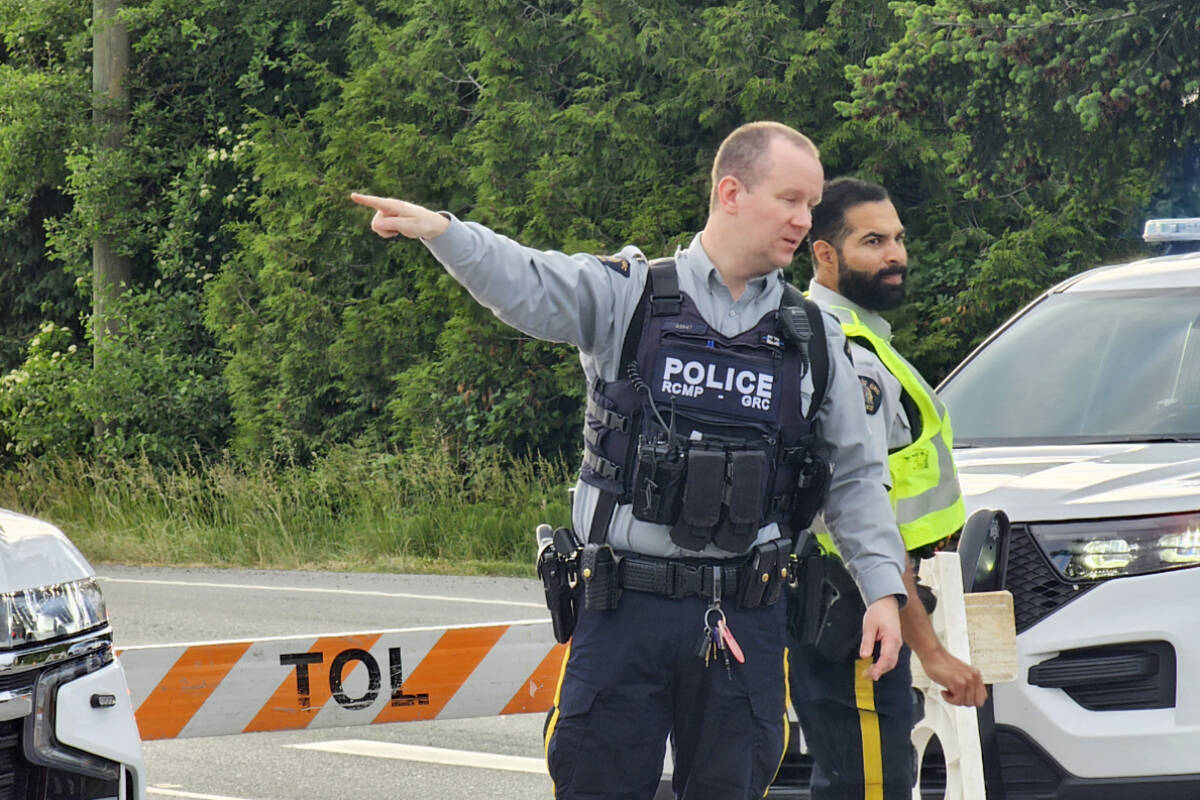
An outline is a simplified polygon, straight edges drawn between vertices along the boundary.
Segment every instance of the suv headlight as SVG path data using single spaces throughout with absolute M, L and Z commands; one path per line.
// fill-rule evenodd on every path
M 100 589 L 92 577 L 66 583 L 23 590 L 19 592 L 0 594 L 0 647 L 7 648 L 74 635 L 107 623 L 108 614 Z
M 1065 523 L 1031 524 L 1028 529 L 1048 557 L 1055 569 L 1065 578 L 1072 581 L 1092 581 L 1200 565 L 1200 513 L 1168 516 Z

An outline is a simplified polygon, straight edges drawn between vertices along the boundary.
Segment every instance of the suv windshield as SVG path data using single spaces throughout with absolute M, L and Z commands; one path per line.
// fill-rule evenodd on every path
M 950 410 L 956 445 L 1032 442 L 1059 443 L 1200 439 L 1200 290 L 1175 288 L 1133 291 L 1072 292 L 1050 295 L 1026 312 L 946 380 L 938 392 Z

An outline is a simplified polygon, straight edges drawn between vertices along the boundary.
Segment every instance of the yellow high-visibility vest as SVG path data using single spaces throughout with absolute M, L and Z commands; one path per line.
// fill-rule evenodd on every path
M 831 309 L 838 316 L 846 337 L 873 351 L 891 374 L 895 376 L 918 410 L 921 427 L 915 441 L 889 454 L 889 466 L 892 483 L 889 495 L 907 551 L 947 538 L 963 526 L 965 518 L 964 504 L 952 456 L 952 428 L 947 410 L 933 390 L 896 352 L 889 343 L 863 324 L 852 309 L 834 305 Z

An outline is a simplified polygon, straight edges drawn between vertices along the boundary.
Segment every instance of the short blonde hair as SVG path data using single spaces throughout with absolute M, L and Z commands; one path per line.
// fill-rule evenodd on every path
M 751 189 L 762 177 L 763 160 L 773 140 L 781 138 L 807 150 L 819 161 L 819 150 L 809 137 L 782 123 L 771 121 L 758 121 L 744 124 L 733 131 L 722 142 L 714 159 L 711 176 L 710 211 L 716 208 L 717 200 L 717 185 L 726 176 L 732 175 Z

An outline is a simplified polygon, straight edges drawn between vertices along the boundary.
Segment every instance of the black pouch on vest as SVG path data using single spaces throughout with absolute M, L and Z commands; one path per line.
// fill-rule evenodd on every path
M 721 519 L 726 475 L 726 454 L 724 450 L 710 450 L 692 446 L 687 453 L 687 468 L 680 517 L 670 531 L 671 540 L 681 548 L 697 551 L 701 550 L 711 542 L 716 528 Z
M 715 533 L 713 540 L 716 545 L 730 552 L 739 553 L 745 551 L 755 539 L 763 518 L 763 488 L 767 483 L 769 467 L 766 452 L 755 450 L 732 451 L 729 456 L 728 480 L 725 487 L 725 500 L 728 510 L 725 522 Z
M 638 447 L 638 456 L 632 488 L 632 512 L 635 519 L 656 524 L 673 525 L 679 518 L 686 468 L 685 456 L 676 449 L 665 443 L 641 442 Z
M 828 493 L 831 482 L 832 474 L 828 461 L 819 455 L 809 452 L 798 467 L 797 485 L 794 503 L 789 523 L 794 531 L 807 529 L 821 508 Z

